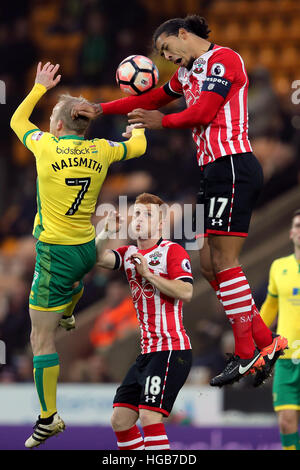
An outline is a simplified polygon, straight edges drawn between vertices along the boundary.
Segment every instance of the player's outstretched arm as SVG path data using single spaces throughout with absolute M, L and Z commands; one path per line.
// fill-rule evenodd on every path
M 135 265 L 138 272 L 142 276 L 146 279 L 162 293 L 172 298 L 179 299 L 185 302 L 190 302 L 192 298 L 193 292 L 193 286 L 190 282 L 186 282 L 178 279 L 167 279 L 155 274 L 150 271 L 148 267 L 147 261 L 140 253 L 136 253 L 131 256 L 133 262 Z
M 55 66 L 49 62 L 42 66 L 41 62 L 38 63 L 34 87 L 14 113 L 10 122 L 10 126 L 24 144 L 25 143 L 27 134 L 34 130 L 38 130 L 37 126 L 32 123 L 29 119 L 35 106 L 42 96 L 50 89 L 57 85 L 61 79 L 61 75 L 55 76 L 59 68 L 59 64 L 55 65 Z
M 175 128 L 182 129 L 186 129 L 201 125 L 206 126 L 210 124 L 213 120 L 226 99 L 229 92 L 238 92 L 245 83 L 245 74 L 242 62 L 238 54 L 231 50 L 220 48 L 220 50 L 213 55 L 213 59 L 209 59 L 208 69 L 210 73 L 202 84 L 200 95 L 196 102 L 183 111 L 166 115 L 152 111 L 148 111 L 144 106 L 138 106 L 128 114 L 130 124 L 140 123 L 140 125 L 148 129 Z M 213 73 L 213 66 L 218 62 L 223 63 L 224 73 L 221 77 Z M 179 91 L 178 84 L 178 78 L 176 75 L 170 80 L 171 88 Z
M 138 126 L 150 129 L 175 128 L 184 129 L 192 128 L 199 125 L 208 125 L 213 120 L 224 101 L 222 96 L 208 92 L 201 94 L 197 102 L 197 103 L 178 113 L 174 113 L 166 115 L 156 110 L 147 110 L 139 108 L 133 110 L 132 112 L 128 113 L 128 122 L 131 124 L 137 124 Z
M 100 145 L 102 145 L 102 151 L 100 147 L 101 152 L 106 155 L 107 159 L 108 165 L 110 165 L 114 162 L 118 162 L 142 156 L 145 152 L 147 147 L 147 141 L 145 135 L 145 130 L 134 128 L 137 126 L 127 126 L 125 132 L 121 135 L 129 140 L 127 140 L 120 142 L 113 142 L 103 139 L 100 140 Z
M 72 113 L 72 118 L 74 119 L 80 115 L 86 116 L 90 119 L 95 119 L 102 114 L 126 114 L 137 108 L 141 108 L 149 110 L 154 110 L 166 105 L 178 97 L 168 95 L 165 91 L 164 86 L 156 88 L 137 96 L 130 96 L 106 103 L 96 104 L 80 103 L 73 108 Z
M 116 260 L 115 255 L 112 250 L 106 248 L 109 238 L 113 235 L 117 233 L 120 229 L 123 220 L 119 213 L 115 212 L 111 212 L 106 218 L 103 230 L 98 234 L 95 240 L 97 253 L 97 265 L 109 269 L 113 269 L 115 265 Z

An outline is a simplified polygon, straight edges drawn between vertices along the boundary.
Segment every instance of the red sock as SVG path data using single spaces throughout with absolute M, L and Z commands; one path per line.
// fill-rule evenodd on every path
M 135 425 L 134 426 L 127 430 L 121 431 L 115 431 L 115 432 L 117 439 L 117 443 L 119 450 L 144 450 L 144 445 L 143 438 L 140 432 L 138 427 Z
M 144 438 L 145 450 L 166 450 L 170 449 L 168 438 L 166 434 L 165 427 L 163 423 L 159 423 L 155 424 L 149 425 L 143 427 L 144 434 Z
M 209 282 L 212 287 L 214 290 L 219 301 L 221 302 L 221 298 L 220 294 L 219 285 L 217 281 L 217 280 L 213 279 L 215 280 L 209 281 Z
M 253 357 L 255 346 L 252 334 L 252 296 L 250 287 L 241 267 L 233 267 L 217 273 L 216 277 L 219 285 L 221 300 L 226 314 L 231 324 L 235 340 L 235 354 L 244 359 Z
M 262 319 L 253 299 L 252 310 L 252 334 L 255 342 L 258 348 L 261 349 L 271 344 L 273 339 L 271 330 L 268 328 Z

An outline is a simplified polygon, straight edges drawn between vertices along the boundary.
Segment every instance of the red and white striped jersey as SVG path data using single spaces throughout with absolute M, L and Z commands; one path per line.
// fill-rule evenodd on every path
M 196 104 L 202 93 L 212 92 L 217 93 L 225 98 L 214 118 L 207 126 L 201 125 L 193 128 L 192 132 L 197 148 L 197 158 L 199 166 L 205 165 L 225 155 L 240 153 L 253 152 L 248 137 L 248 119 L 247 98 L 249 81 L 243 61 L 240 55 L 229 48 L 212 44 L 208 51 L 195 60 L 191 71 L 184 67 L 179 67 L 168 83 L 163 87 L 167 93 L 177 97 L 184 95 L 187 107 Z
M 162 293 L 136 271 L 135 266 L 131 259 L 132 254 L 139 253 L 143 255 L 147 260 L 150 271 L 155 274 L 171 280 L 178 279 L 189 282 L 193 282 L 189 255 L 179 244 L 161 239 L 154 246 L 146 250 L 142 250 L 133 245 L 123 246 L 114 251 L 116 258 L 116 262 L 115 269 L 122 269 L 125 271 L 131 290 L 133 300 L 140 326 L 141 332 L 141 354 L 160 351 L 171 350 L 182 350 L 191 349 L 191 345 L 190 340 L 183 326 L 183 303 L 181 300 L 172 298 Z

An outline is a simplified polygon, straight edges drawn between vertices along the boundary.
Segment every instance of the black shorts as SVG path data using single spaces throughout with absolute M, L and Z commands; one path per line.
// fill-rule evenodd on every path
M 228 235 L 246 237 L 248 233 L 250 223 L 251 215 L 263 186 L 263 173 L 261 165 L 252 153 L 241 153 L 243 154 L 228 155 L 204 166 L 200 174 L 200 187 L 197 199 L 197 204 L 204 204 L 204 232 L 196 236 L 206 236 L 210 234 Z
M 113 407 L 127 407 L 139 412 L 139 409 L 146 409 L 162 413 L 165 416 L 169 416 L 177 396 L 188 376 L 192 365 L 192 350 L 176 350 L 174 351 L 163 351 L 144 354 L 137 357 L 135 364 L 131 367 L 122 383 L 118 388 L 114 398 Z

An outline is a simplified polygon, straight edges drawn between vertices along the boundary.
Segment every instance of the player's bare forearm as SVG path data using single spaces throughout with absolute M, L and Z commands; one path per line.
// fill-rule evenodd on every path
M 96 249 L 97 257 L 97 265 L 104 268 L 111 269 L 114 267 L 115 257 L 112 251 L 106 248 L 108 243 L 109 235 L 108 231 L 104 229 L 98 234 L 98 235 L 95 240 Z
M 120 230 L 121 224 L 123 223 L 123 219 L 117 211 L 113 211 L 108 214 L 105 220 L 104 227 L 100 233 L 96 237 L 95 241 L 97 256 L 97 265 L 109 269 L 113 269 L 115 265 L 115 255 L 113 251 L 109 249 L 106 249 L 108 242 L 109 238 Z
M 105 243 L 104 246 L 100 246 L 100 248 L 97 248 L 97 266 L 108 269 L 114 269 L 115 263 L 115 256 L 112 250 L 108 249 L 105 249 Z
M 141 108 L 149 110 L 154 110 L 166 105 L 177 98 L 168 95 L 164 90 L 163 86 L 155 88 L 141 95 L 122 98 L 108 103 L 94 104 L 81 103 L 75 106 L 72 111 L 72 118 L 74 119 L 80 115 L 86 116 L 90 119 L 95 119 L 102 114 L 126 114 L 137 108 Z
M 193 286 L 191 283 L 180 280 L 173 280 L 167 279 L 150 272 L 150 273 L 146 278 L 150 283 L 156 287 L 159 291 L 168 296 L 172 298 L 179 299 L 185 302 L 190 302 L 192 298 L 193 292 Z

